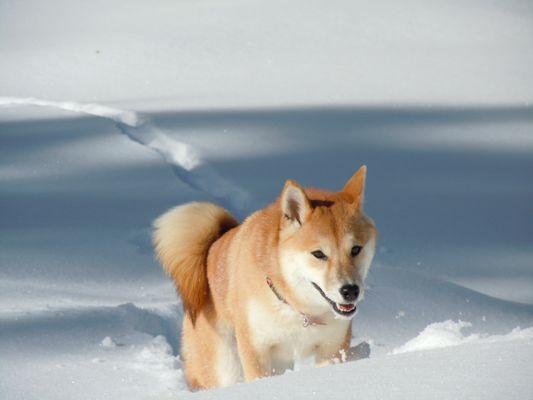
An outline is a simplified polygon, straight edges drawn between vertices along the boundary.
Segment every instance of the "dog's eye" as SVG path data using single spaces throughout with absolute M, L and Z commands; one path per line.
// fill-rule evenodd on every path
M 353 246 L 351 250 L 351 256 L 354 257 L 358 255 L 361 251 L 362 250 L 362 246 L 361 246 L 355 245 L 357 246 Z
M 310 253 L 315 257 L 315 258 L 323 260 L 327 260 L 327 256 L 320 250 L 317 250 Z

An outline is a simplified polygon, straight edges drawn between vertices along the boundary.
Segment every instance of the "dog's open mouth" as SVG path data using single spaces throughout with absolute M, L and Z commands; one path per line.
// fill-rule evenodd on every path
M 353 303 L 337 303 L 330 299 L 319 286 L 315 282 L 311 282 L 315 288 L 322 296 L 332 307 L 335 312 L 340 315 L 346 317 L 350 317 L 355 313 L 356 309 L 356 305 Z

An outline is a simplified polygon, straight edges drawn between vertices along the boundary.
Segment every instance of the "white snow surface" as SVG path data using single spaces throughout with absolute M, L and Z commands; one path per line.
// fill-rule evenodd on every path
M 442 104 L 530 104 L 533 98 L 530 88 L 533 62 L 533 9 L 529 0 L 471 0 L 466 4 L 460 0 L 407 0 L 400 3 L 389 0 L 362 1 L 340 0 L 333 6 L 326 0 L 312 2 L 272 0 L 266 3 L 255 0 L 211 1 L 158 0 L 157 5 L 141 0 L 94 0 L 87 2 L 66 0 L 40 1 L 3 0 L 0 4 L 0 47 L 0 86 L 3 96 L 71 100 L 93 103 L 112 102 L 126 108 L 133 104 L 145 110 L 256 107 L 287 105 L 396 104 L 431 102 Z
M 533 163 L 533 9 L 530 1 L 373 1 L 307 2 L 205 1 L 0 1 L 0 181 L 0 399 L 101 399 L 252 398 L 263 399 L 354 398 L 379 399 L 527 399 L 533 397 Z M 371 350 L 370 358 L 317 369 L 305 362 L 286 375 L 194 394 L 187 390 L 179 355 L 182 308 L 171 283 L 154 260 L 149 235 L 152 220 L 171 206 L 198 199 L 222 203 L 240 219 L 276 198 L 288 177 L 310 186 L 338 189 L 361 164 L 369 166 L 366 207 L 379 229 L 379 243 L 366 294 L 353 323 L 352 345 L 367 341 Z
M 430 324 L 416 337 L 410 340 L 403 345 L 393 350 L 392 354 L 397 354 L 409 352 L 442 348 L 475 342 L 480 343 L 492 343 L 500 341 L 507 341 L 521 339 L 533 339 L 533 328 L 524 329 L 516 328 L 507 334 L 503 335 L 484 335 L 477 333 L 472 333 L 467 335 L 463 332 L 466 328 L 470 328 L 472 324 L 461 320 L 457 321 L 447 320 L 447 321 Z

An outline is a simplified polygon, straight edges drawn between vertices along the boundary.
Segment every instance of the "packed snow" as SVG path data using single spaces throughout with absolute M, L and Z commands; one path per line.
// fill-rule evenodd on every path
M 263 399 L 354 398 L 379 399 L 525 399 L 533 397 L 533 112 L 533 9 L 529 1 L 418 1 L 332 2 L 177 1 L 50 2 L 1 0 L 0 4 L 0 122 L 0 399 L 103 399 L 250 398 Z M 168 208 L 192 200 L 209 200 L 223 205 L 241 219 L 274 199 L 288 177 L 308 186 L 336 189 L 363 163 L 369 167 L 365 209 L 379 227 L 379 245 L 365 297 L 353 321 L 353 361 L 316 369 L 307 359 L 285 375 L 194 394 L 187 389 L 179 354 L 182 308 L 171 283 L 154 260 L 150 240 L 151 221 Z

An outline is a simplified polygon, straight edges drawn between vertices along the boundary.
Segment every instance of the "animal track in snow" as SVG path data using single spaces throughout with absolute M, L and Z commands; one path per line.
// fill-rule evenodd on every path
M 153 124 L 149 117 L 130 110 L 123 110 L 93 103 L 83 103 L 64 101 L 54 101 L 29 97 L 25 98 L 5 97 L 0 97 L 0 107 L 25 106 L 35 106 L 48 107 L 85 114 L 112 120 L 120 132 L 132 140 L 158 153 L 166 163 L 171 166 L 175 175 L 184 183 L 193 188 L 209 195 L 238 216 L 246 215 L 249 210 L 250 197 L 244 190 L 220 176 L 198 153 L 193 147 L 186 143 L 173 138 Z

